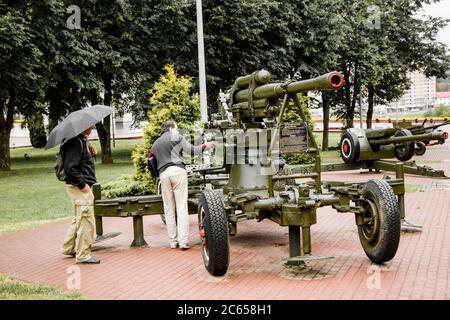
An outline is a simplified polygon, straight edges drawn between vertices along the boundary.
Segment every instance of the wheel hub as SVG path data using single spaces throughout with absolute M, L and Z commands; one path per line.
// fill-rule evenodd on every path
M 362 227 L 363 235 L 369 243 L 373 242 L 377 237 L 379 233 L 379 217 L 378 210 L 375 204 L 372 199 L 366 199 L 363 204 L 365 211 L 363 215 L 364 224 Z

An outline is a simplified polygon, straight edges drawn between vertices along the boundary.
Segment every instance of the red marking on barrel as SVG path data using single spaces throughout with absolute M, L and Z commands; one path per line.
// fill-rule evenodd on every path
M 333 72 L 328 78 L 328 82 L 330 86 L 334 89 L 338 89 L 342 87 L 344 83 L 344 79 L 342 75 L 336 72 Z

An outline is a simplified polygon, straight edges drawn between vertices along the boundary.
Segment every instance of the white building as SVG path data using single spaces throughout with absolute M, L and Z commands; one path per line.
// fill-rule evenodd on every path
M 398 101 L 390 103 L 386 106 L 388 112 L 395 112 L 404 113 L 418 111 L 422 111 L 433 107 L 436 101 L 436 77 L 427 78 L 423 73 L 417 71 L 408 73 L 408 77 L 410 81 L 410 87 Z

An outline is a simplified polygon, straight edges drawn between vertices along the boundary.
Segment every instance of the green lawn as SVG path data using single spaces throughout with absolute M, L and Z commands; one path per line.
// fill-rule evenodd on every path
M 328 144 L 330 148 L 335 147 L 336 149 L 339 145 L 341 137 L 341 132 L 329 132 L 329 138 Z M 323 133 L 321 132 L 314 132 L 314 136 L 320 148 L 322 147 L 322 141 Z
M 26 148 L 11 149 L 12 167 L 11 172 L 0 172 L 0 235 L 31 227 L 59 219 L 68 217 L 73 214 L 65 189 L 65 183 L 57 180 L 53 169 L 57 148 L 45 151 L 41 149 Z M 113 151 L 114 164 L 108 165 L 101 164 L 101 154 L 96 157 L 96 170 L 98 181 L 104 183 L 111 181 L 122 175 L 134 173 L 131 158 L 131 152 L 135 145 L 142 143 L 142 140 L 118 140 Z M 92 144 L 100 150 L 99 143 L 93 140 Z M 26 152 L 30 158 L 27 162 L 23 157 Z
M 12 279 L 4 276 L 0 274 L 0 300 L 80 300 L 84 298 L 77 292 L 62 292 L 58 290 L 45 286 L 35 284 L 31 284 Z

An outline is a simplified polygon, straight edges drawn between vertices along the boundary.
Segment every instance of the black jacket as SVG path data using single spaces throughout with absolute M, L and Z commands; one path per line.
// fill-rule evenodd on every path
M 204 150 L 206 146 L 203 144 L 198 146 L 194 146 L 184 139 L 181 135 L 177 134 L 173 134 L 169 132 L 165 132 L 156 140 L 152 146 L 151 150 L 151 154 L 156 158 L 158 173 L 161 174 L 170 166 L 177 166 L 184 169 L 185 165 L 184 160 L 182 154 L 184 152 L 191 155 L 196 155 L 201 154 Z
M 63 145 L 64 159 L 64 169 L 66 176 L 66 183 L 76 186 L 81 190 L 87 185 L 91 186 L 96 183 L 95 170 L 94 163 L 88 147 L 86 136 L 80 135 L 69 140 Z

